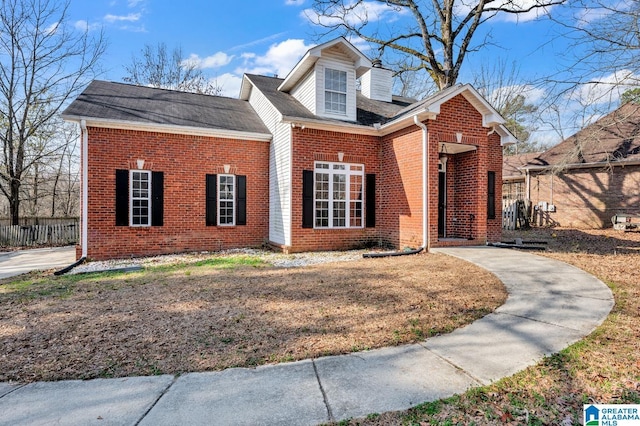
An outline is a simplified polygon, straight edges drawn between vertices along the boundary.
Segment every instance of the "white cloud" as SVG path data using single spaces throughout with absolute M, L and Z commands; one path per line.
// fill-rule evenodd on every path
M 313 45 L 306 45 L 303 39 L 289 39 L 282 42 L 272 45 L 264 55 L 243 54 L 242 56 L 245 61 L 244 69 L 237 70 L 240 72 L 246 72 L 254 74 L 265 74 L 263 75 L 275 74 L 284 78 L 300 59 Z
M 540 3 L 540 0 L 500 0 L 488 4 L 484 9 L 494 9 L 499 8 L 519 13 L 513 13 L 501 12 L 496 15 L 495 19 L 506 22 L 525 22 L 532 21 L 547 15 L 551 11 L 554 6 L 550 6 L 539 8 L 535 8 L 527 12 L 523 12 L 533 6 Z M 456 15 L 461 16 L 467 15 L 477 4 L 477 2 L 469 3 L 461 2 L 455 4 L 454 8 Z
M 605 4 L 605 7 L 596 3 L 582 9 L 574 16 L 579 26 L 583 28 L 602 20 L 615 13 L 627 11 L 632 7 L 634 0 L 622 0 L 617 2 L 609 4 Z
M 268 42 L 276 40 L 284 36 L 287 32 L 280 32 L 258 39 L 249 42 L 234 46 L 228 49 L 230 51 L 240 50 L 257 45 Z
M 60 23 L 59 22 L 55 22 L 45 29 L 45 33 L 48 35 L 52 35 L 56 33 L 59 27 Z
M 617 103 L 624 92 L 630 89 L 638 87 L 640 80 L 640 76 L 635 74 L 629 70 L 620 70 L 580 86 L 579 89 L 571 94 L 570 99 L 578 102 L 583 105 L 590 105 L 608 103 Z
M 130 13 L 132 14 L 124 15 L 117 15 L 109 14 L 105 15 L 104 20 L 109 23 L 120 22 L 136 22 L 140 19 L 141 15 L 140 13 Z
M 232 97 L 236 98 L 240 92 L 241 83 L 243 78 L 231 73 L 226 73 L 214 78 L 214 84 L 222 89 L 222 96 Z
M 218 52 L 214 54 L 203 58 L 196 54 L 191 54 L 184 62 L 189 64 L 193 64 L 197 68 L 204 69 L 215 68 L 219 68 L 225 66 L 229 64 L 233 58 L 233 56 L 230 56 L 223 52 Z
M 135 7 L 139 4 L 143 3 L 147 0 L 128 0 L 127 5 L 131 8 Z
M 327 26 L 337 25 L 344 21 L 351 25 L 358 25 L 365 21 L 370 22 L 376 22 L 381 21 L 392 22 L 398 19 L 398 15 L 405 14 L 407 8 L 399 8 L 383 3 L 369 1 L 365 1 L 352 8 L 354 3 L 348 3 L 346 9 L 339 6 L 330 9 L 326 16 L 318 15 L 313 9 L 309 8 L 301 12 L 302 17 L 307 19 L 314 23 L 318 23 Z
M 305 0 L 285 0 L 285 5 L 300 6 L 300 5 L 304 4 Z
M 74 28 L 80 31 L 90 31 L 97 30 L 101 28 L 101 25 L 97 23 L 90 23 L 84 20 L 79 20 L 74 23 Z

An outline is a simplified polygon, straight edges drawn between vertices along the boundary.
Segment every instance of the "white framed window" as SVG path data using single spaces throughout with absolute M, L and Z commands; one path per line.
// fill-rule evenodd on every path
M 130 181 L 130 209 L 129 214 L 130 222 L 130 226 L 151 226 L 151 171 L 145 170 L 130 170 L 129 183 Z
M 235 175 L 221 174 L 218 177 L 218 203 L 217 207 L 218 209 L 218 225 L 223 226 L 235 226 L 236 194 L 236 182 Z
M 328 68 L 325 68 L 325 112 L 346 115 L 347 89 L 347 72 Z
M 359 164 L 316 162 L 314 169 L 314 228 L 363 228 L 363 198 L 364 166 Z

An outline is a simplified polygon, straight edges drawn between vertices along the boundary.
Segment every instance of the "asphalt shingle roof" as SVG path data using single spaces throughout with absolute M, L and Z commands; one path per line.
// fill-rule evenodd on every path
M 216 129 L 268 134 L 268 130 L 248 102 L 237 99 L 217 96 L 205 95 L 95 80 L 79 96 L 63 113 L 63 117 L 90 118 L 149 124 L 158 124 L 210 129 Z
M 640 161 L 640 105 L 632 103 L 627 103 L 546 151 L 541 153 L 530 153 L 503 157 L 503 178 L 513 178 L 524 175 L 520 169 L 529 166 L 558 167 L 569 167 L 581 164 L 615 163 L 633 160 Z
M 283 80 L 282 78 L 264 76 L 251 74 L 246 74 L 247 78 L 264 94 L 278 111 L 285 116 L 303 119 L 318 119 L 329 122 L 339 122 L 339 121 L 317 116 L 313 114 L 296 99 L 292 95 L 278 90 Z M 356 98 L 357 116 L 357 124 L 366 125 L 372 125 L 375 123 L 384 123 L 390 119 L 395 117 L 398 113 L 415 101 L 410 99 L 394 96 L 391 103 L 368 99 L 358 91 Z
M 629 160 L 635 159 L 640 160 L 640 105 L 632 103 L 627 103 L 578 132 L 540 155 L 539 159 L 543 165 L 561 166 L 571 164 L 593 163 Z

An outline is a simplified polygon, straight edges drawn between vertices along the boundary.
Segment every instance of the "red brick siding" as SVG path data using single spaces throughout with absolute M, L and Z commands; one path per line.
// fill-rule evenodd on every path
M 438 243 L 438 142 L 445 140 L 449 142 L 455 141 L 455 133 L 463 132 L 463 143 L 477 145 L 476 151 L 448 156 L 447 169 L 447 196 L 446 225 L 447 237 L 468 238 L 471 234 L 473 243 L 484 243 L 488 239 L 494 241 L 501 238 L 501 184 L 502 152 L 499 135 L 495 134 L 488 136 L 489 129 L 482 127 L 482 115 L 462 96 L 457 96 L 441 106 L 441 111 L 435 120 L 427 120 L 428 133 L 429 171 L 428 181 L 429 189 L 428 209 L 429 213 L 429 238 L 432 245 L 447 245 L 446 241 Z M 379 217 L 380 238 L 399 248 L 407 246 L 416 247 L 422 245 L 422 132 L 416 125 L 383 138 L 381 149 L 381 169 Z M 496 219 L 487 219 L 487 171 L 496 172 Z
M 88 128 L 89 167 L 88 224 L 88 258 L 103 259 L 190 251 L 211 250 L 262 245 L 268 236 L 268 168 L 269 142 L 263 142 L 99 128 Z M 115 169 L 134 169 L 137 159 L 145 160 L 145 169 L 164 172 L 164 226 L 142 227 L 115 226 Z M 224 173 L 223 164 L 231 165 L 230 173 L 247 176 L 247 226 L 224 227 L 205 226 L 205 175 Z
M 94 259 L 261 245 L 268 237 L 268 180 L 269 146 L 267 142 L 247 141 L 145 132 L 89 128 L 89 257 Z M 397 248 L 422 246 L 422 130 L 417 126 L 411 125 L 383 138 L 301 128 L 292 129 L 292 245 L 281 249 L 292 251 L 347 249 L 369 243 L 389 244 Z M 502 152 L 498 134 L 487 135 L 489 129 L 482 127 L 482 117 L 462 95 L 442 104 L 437 120 L 428 120 L 429 176 L 429 233 L 432 246 L 450 244 L 438 239 L 438 142 L 455 140 L 455 132 L 463 132 L 463 143 L 477 145 L 477 151 L 449 156 L 447 167 L 447 237 L 466 238 L 471 234 L 475 243 L 501 239 L 501 185 L 496 184 L 496 219 L 487 220 L 487 171 L 495 171 L 497 183 L 501 182 Z M 364 164 L 366 174 L 376 173 L 376 227 L 351 229 L 302 229 L 302 171 L 314 169 L 314 161 L 338 162 L 338 152 L 344 153 L 343 162 Z M 115 170 L 135 168 L 136 159 L 145 159 L 145 169 L 164 172 L 164 227 L 115 227 Z M 229 227 L 205 227 L 205 174 L 221 173 L 224 163 L 232 166 L 231 173 L 247 176 L 247 226 Z
M 541 202 L 553 203 L 556 207 L 556 212 L 541 212 L 537 217 L 536 224 L 544 226 L 550 225 L 588 229 L 594 229 L 611 226 L 611 216 L 618 214 L 627 214 L 640 215 L 640 166 L 624 166 L 626 167 L 575 169 L 557 175 L 545 174 L 537 174 L 531 176 L 530 198 L 534 206 Z
M 365 244 L 375 242 L 376 228 L 336 229 L 318 229 L 302 228 L 302 180 L 303 170 L 313 170 L 315 161 L 338 162 L 338 152 L 344 153 L 343 162 L 350 163 L 364 164 L 365 174 L 376 173 L 376 188 L 380 188 L 379 179 L 378 157 L 379 142 L 377 137 L 341 133 L 312 129 L 305 129 L 295 128 L 292 132 L 292 246 L 284 249 L 292 251 L 337 250 L 361 247 Z
M 411 247 L 416 248 L 422 245 L 422 223 L 423 217 L 422 198 L 423 187 L 422 182 L 422 129 L 414 125 L 394 133 L 382 139 L 381 152 L 381 177 L 379 181 L 378 222 L 380 237 L 383 242 L 396 248 Z M 431 169 L 437 169 L 437 155 L 434 148 L 430 146 L 431 152 Z M 435 187 L 431 180 L 432 194 L 437 194 L 437 180 Z

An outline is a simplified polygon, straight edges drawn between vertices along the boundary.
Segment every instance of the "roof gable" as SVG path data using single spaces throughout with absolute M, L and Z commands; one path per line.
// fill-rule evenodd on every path
M 278 88 L 281 91 L 287 92 L 294 88 L 301 79 L 313 68 L 315 64 L 322 56 L 324 51 L 337 50 L 347 56 L 354 62 L 356 74 L 356 77 L 360 77 L 365 71 L 372 67 L 371 61 L 343 37 L 337 38 L 309 49 L 303 57 L 289 73 Z
M 505 121 L 501 116 L 472 85 L 468 84 L 458 85 L 446 88 L 423 100 L 412 105 L 401 111 L 398 115 L 401 116 L 422 110 L 430 114 L 435 115 L 439 114 L 441 105 L 459 95 L 464 96 L 467 101 L 482 115 L 483 121 L 483 126 L 487 128 L 502 125 Z

